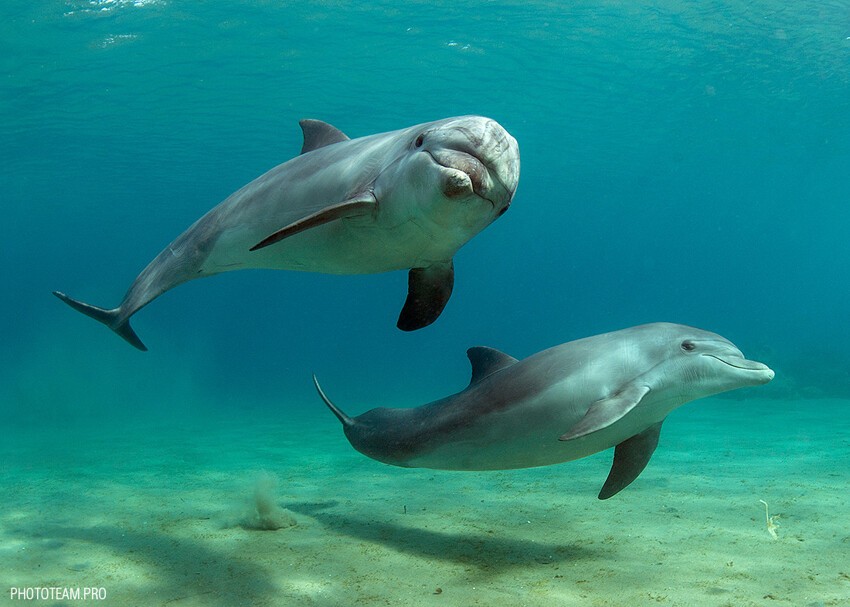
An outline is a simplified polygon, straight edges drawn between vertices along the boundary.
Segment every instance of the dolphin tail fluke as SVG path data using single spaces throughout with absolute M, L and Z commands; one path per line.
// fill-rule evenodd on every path
M 98 321 L 107 326 L 117 334 L 139 350 L 146 351 L 147 347 L 143 343 L 129 324 L 129 319 L 120 320 L 119 308 L 109 310 L 101 308 L 76 300 L 61 292 L 53 291 L 54 295 L 74 309 Z
M 355 423 L 353 419 L 346 414 L 344 412 L 331 402 L 322 389 L 315 374 L 313 374 L 313 381 L 319 395 L 328 407 L 345 427 L 353 426 Z

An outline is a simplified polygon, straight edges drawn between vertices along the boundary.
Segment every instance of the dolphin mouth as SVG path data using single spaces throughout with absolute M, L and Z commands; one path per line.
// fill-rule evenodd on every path
M 512 197 L 509 189 L 505 187 L 497 172 L 489 167 L 477 157 L 470 153 L 453 149 L 450 157 L 442 160 L 429 150 L 423 150 L 437 165 L 444 168 L 458 171 L 465 174 L 469 178 L 473 193 L 480 198 L 489 202 L 495 210 L 503 206 L 507 208 Z M 493 181 L 501 186 L 509 196 L 506 204 L 501 205 L 489 195 L 493 188 L 486 188 L 486 178 L 488 174 Z
M 723 357 L 713 354 L 705 354 L 705 355 L 713 358 L 731 367 L 747 371 L 760 372 L 767 372 L 771 380 L 775 373 L 766 365 L 760 362 L 746 359 L 742 357 Z

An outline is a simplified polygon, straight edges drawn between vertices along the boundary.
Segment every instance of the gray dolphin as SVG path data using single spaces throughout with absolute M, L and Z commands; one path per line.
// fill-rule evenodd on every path
M 663 421 L 672 410 L 690 401 L 740 387 L 766 384 L 775 374 L 763 363 L 747 360 L 735 345 L 717 334 L 677 324 L 653 323 L 577 340 L 542 351 L 521 361 L 487 347 L 472 347 L 467 353 L 472 366 L 471 384 L 459 393 L 416 408 L 375 408 L 352 419 L 330 401 L 313 376 L 319 395 L 342 423 L 345 435 L 354 448 L 369 457 L 391 465 L 452 470 L 499 470 L 542 466 L 575 460 L 615 446 L 613 465 L 598 498 L 609 499 L 636 479 L 645 467 L 657 445 Z
M 396 325 L 407 332 L 426 326 L 438 318 L 450 296 L 454 282 L 453 259 L 454 252 L 503 213 L 512 201 L 518 182 L 520 165 L 518 146 L 514 138 L 494 120 L 478 116 L 462 116 L 413 126 L 405 129 L 351 140 L 332 125 L 315 120 L 300 121 L 305 140 L 300 155 L 274 168 L 229 196 L 176 238 L 137 277 L 116 309 L 103 309 L 76 300 L 59 291 L 53 293 L 75 309 L 101 322 L 140 350 L 147 349 L 128 323 L 132 315 L 163 293 L 190 280 L 237 269 L 266 268 L 341 274 L 376 273 L 409 268 L 408 295 Z

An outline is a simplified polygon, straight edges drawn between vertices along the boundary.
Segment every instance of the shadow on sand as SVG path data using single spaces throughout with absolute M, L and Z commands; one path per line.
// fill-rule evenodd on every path
M 130 604 L 117 587 L 129 586 L 132 594 L 143 593 L 147 605 L 198 604 L 214 607 L 231 607 L 235 605 L 272 605 L 289 599 L 298 600 L 298 596 L 289 597 L 274 581 L 280 577 L 279 571 L 274 575 L 256 560 L 252 552 L 256 544 L 250 540 L 228 544 L 233 549 L 222 549 L 219 544 L 173 536 L 154 529 L 142 531 L 107 525 L 87 527 L 46 524 L 9 529 L 9 534 L 28 541 L 32 550 L 39 551 L 45 570 L 67 572 L 61 579 L 52 581 L 61 586 L 89 586 L 96 580 L 111 579 L 103 570 L 89 569 L 86 563 L 68 566 L 67 557 L 77 551 L 68 549 L 76 542 L 104 547 L 119 560 L 129 565 L 130 579 L 116 579 L 110 596 L 111 604 Z M 513 538 L 506 534 L 472 532 L 452 533 L 416 527 L 416 517 L 411 517 L 411 526 L 396 522 L 365 519 L 342 512 L 339 502 L 295 503 L 286 505 L 290 511 L 310 518 L 328 530 L 326 540 L 329 550 L 338 534 L 383 546 L 388 550 L 421 558 L 453 563 L 476 575 L 487 577 L 518 568 L 554 566 L 564 563 L 602 558 L 601 551 L 575 543 L 566 544 Z
M 293 512 L 312 518 L 335 532 L 368 542 L 379 544 L 396 551 L 425 558 L 453 562 L 474 568 L 483 573 L 494 574 L 513 568 L 572 562 L 600 557 L 599 551 L 575 543 L 563 544 L 511 538 L 489 533 L 448 533 L 383 521 L 367 520 L 342 513 L 335 509 L 339 506 L 338 502 L 331 501 L 319 503 L 290 503 L 285 506 Z
M 15 534 L 42 545 L 45 563 L 50 560 L 50 549 L 56 549 L 57 560 L 66 541 L 76 541 L 103 546 L 113 551 L 118 558 L 135 564 L 140 575 L 130 583 L 134 593 L 143 593 L 147 605 L 181 604 L 181 600 L 192 599 L 211 606 L 230 607 L 237 605 L 268 605 L 280 598 L 280 593 L 266 570 L 242 555 L 215 550 L 205 543 L 171 536 L 153 531 L 142 533 L 113 526 L 78 527 L 50 525 L 42 525 L 36 529 L 18 528 Z M 55 580 L 59 586 L 92 586 L 94 572 L 71 568 L 62 580 Z M 106 587 L 110 604 L 129 604 L 126 597 L 119 596 L 119 592 L 109 588 L 107 582 Z

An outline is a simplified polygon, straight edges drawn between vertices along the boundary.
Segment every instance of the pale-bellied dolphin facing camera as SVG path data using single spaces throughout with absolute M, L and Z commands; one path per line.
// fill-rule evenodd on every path
M 541 466 L 572 461 L 615 446 L 614 463 L 598 497 L 607 500 L 635 480 L 647 464 L 658 443 L 662 423 L 672 410 L 690 401 L 742 387 L 767 384 L 775 373 L 763 363 L 747 360 L 734 344 L 717 334 L 682 325 L 667 323 L 653 323 L 572 341 L 519 360 L 492 348 L 473 347 L 467 353 L 473 368 L 470 386 L 453 395 L 416 408 L 376 408 L 352 418 L 331 402 L 314 378 L 320 396 L 342 423 L 345 435 L 355 449 L 372 458 L 395 466 L 456 470 L 499 470 Z
M 352 140 L 331 125 L 313 119 L 300 122 L 305 139 L 300 155 L 274 168 L 229 196 L 175 239 L 135 279 L 118 307 L 105 309 L 86 304 L 58 291 L 53 293 L 75 309 L 101 322 L 139 349 L 147 349 L 128 323 L 132 315 L 163 293 L 190 280 L 238 269 L 265 268 L 340 274 L 364 274 L 409 269 L 407 298 L 396 325 L 407 332 L 429 325 L 440 315 L 452 292 L 454 278 L 453 257 L 458 249 L 507 210 L 513 199 L 518 184 L 520 165 L 517 141 L 493 119 L 464 115 Z

